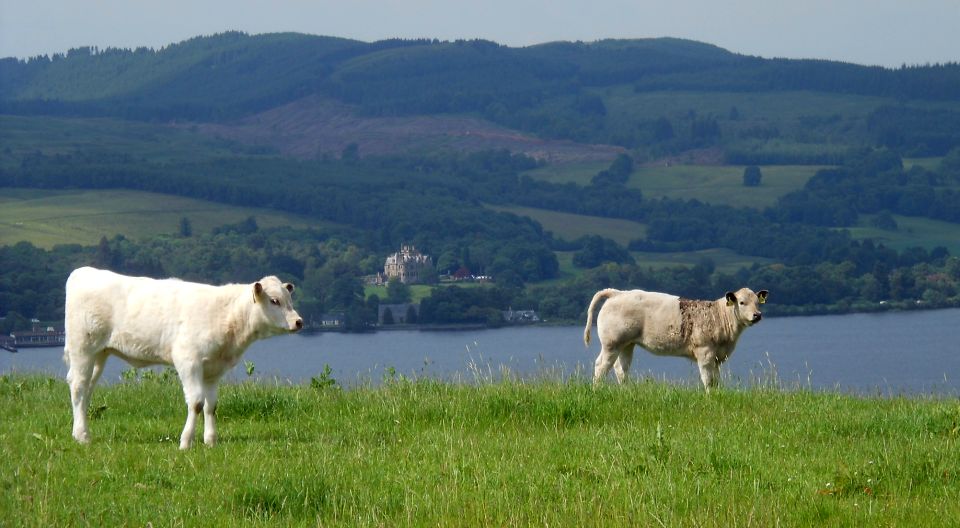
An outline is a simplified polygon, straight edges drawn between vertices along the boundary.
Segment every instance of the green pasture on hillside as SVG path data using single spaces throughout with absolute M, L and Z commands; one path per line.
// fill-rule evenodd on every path
M 179 234 L 181 218 L 189 218 L 194 233 L 204 233 L 222 225 L 239 222 L 251 216 L 255 217 L 259 227 L 293 226 L 299 228 L 318 227 L 321 223 L 302 216 L 281 213 L 275 210 L 229 206 L 206 201 L 161 194 L 122 190 L 77 190 L 73 191 L 3 188 L 0 192 L 0 245 L 11 245 L 21 241 L 27 241 L 38 247 L 50 248 L 58 244 L 78 243 L 84 245 L 94 245 L 104 236 L 110 238 L 118 234 L 133 239 L 165 234 Z
M 686 252 L 667 252 L 659 253 L 630 251 L 637 265 L 646 268 L 658 269 L 668 267 L 685 266 L 689 267 L 694 266 L 708 259 L 714 263 L 716 270 L 727 273 L 733 273 L 743 267 L 750 268 L 754 263 L 769 264 L 774 260 L 761 257 L 745 256 L 725 248 L 715 248 Z M 559 279 L 563 280 L 577 275 L 584 270 L 573 265 L 574 251 L 557 251 L 556 255 L 559 263 Z
M 572 183 L 580 185 L 588 185 L 593 177 L 599 172 L 609 167 L 610 161 L 580 161 L 560 164 L 551 164 L 524 172 L 523 174 L 537 180 L 542 180 L 557 184 Z
M 921 247 L 930 250 L 938 246 L 942 246 L 948 249 L 951 255 L 960 255 L 960 228 L 957 224 L 921 217 L 910 217 L 899 215 L 891 215 L 898 225 L 898 229 L 893 231 L 883 230 L 872 226 L 872 220 L 875 215 L 862 215 L 858 227 L 847 228 L 855 239 L 864 239 L 869 238 L 899 251 L 912 247 Z
M 891 98 L 809 91 L 722 92 L 706 91 L 636 91 L 631 84 L 592 90 L 604 98 L 608 119 L 628 122 L 649 121 L 664 117 L 672 120 L 686 118 L 693 114 L 703 116 L 714 116 L 724 121 L 724 127 L 740 121 L 747 123 L 762 121 L 782 126 L 813 116 L 830 116 L 837 115 L 843 118 L 863 119 L 879 106 L 886 104 L 896 104 L 896 100 Z M 731 108 L 737 109 L 737 121 L 730 120 Z
M 940 164 L 943 158 L 944 157 L 928 157 L 926 158 L 903 158 L 903 163 L 904 169 L 908 170 L 915 166 L 918 166 L 928 170 L 935 171 L 939 170 Z
M 696 199 L 703 202 L 719 205 L 743 206 L 761 209 L 773 205 L 780 196 L 803 187 L 809 179 L 824 166 L 804 165 L 774 165 L 761 167 L 762 183 L 757 187 L 743 187 L 744 165 L 664 165 L 636 167 L 627 184 L 630 187 L 639 188 L 646 197 L 655 198 L 666 197 L 678 199 Z M 532 178 L 557 183 L 574 183 L 588 186 L 592 177 L 610 165 L 606 163 L 590 162 L 543 167 L 524 173 Z
M 732 273 L 744 267 L 749 268 L 755 263 L 762 264 L 769 264 L 775 262 L 771 259 L 761 257 L 740 255 L 732 250 L 724 248 L 714 248 L 687 252 L 665 252 L 661 253 L 647 252 L 630 252 L 638 265 L 655 268 L 682 266 L 693 266 L 707 259 L 713 262 L 717 270 L 726 273 Z
M 409 285 L 411 296 L 411 302 L 418 303 L 423 299 L 430 296 L 434 286 L 426 285 L 418 285 Z M 374 295 L 378 296 L 381 300 L 381 302 L 386 302 L 387 296 L 387 288 L 384 284 L 383 286 L 369 284 L 364 286 L 364 294 L 365 298 L 369 298 Z
M 823 166 L 760 166 L 762 176 L 761 186 L 745 188 L 743 181 L 744 166 L 729 165 L 721 166 L 689 165 L 672 165 L 660 167 L 638 167 L 631 176 L 627 186 L 639 188 L 646 197 L 654 198 L 665 197 L 684 200 L 695 199 L 705 203 L 762 209 L 773 205 L 780 196 L 802 188 L 810 178 Z
M 614 240 L 625 247 L 631 240 L 645 238 L 646 234 L 646 226 L 641 223 L 628 220 L 574 214 L 521 206 L 498 206 L 488 205 L 489 208 L 497 211 L 510 213 L 531 218 L 541 224 L 545 230 L 550 231 L 556 236 L 565 240 L 572 241 L 587 235 L 599 235 Z
M 555 379 L 494 381 L 480 373 L 470 385 L 405 379 L 385 371 L 383 386 L 343 390 L 321 373 L 306 385 L 238 383 L 221 385 L 218 418 L 219 445 L 181 452 L 176 448 L 186 412 L 177 379 L 145 379 L 98 387 L 93 393 L 90 416 L 92 445 L 73 442 L 68 388 L 63 381 L 44 377 L 0 376 L 0 524 L 12 526 L 571 526 L 950 526 L 960 517 L 960 408 L 955 399 L 861 397 L 802 389 L 783 390 L 775 378 L 705 394 L 700 387 L 643 380 L 623 386 L 608 384 L 595 388 L 582 381 Z

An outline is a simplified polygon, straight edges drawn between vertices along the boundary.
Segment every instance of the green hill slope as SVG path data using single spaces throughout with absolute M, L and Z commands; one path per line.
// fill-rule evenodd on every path
M 104 236 L 111 238 L 116 235 L 137 239 L 159 235 L 173 235 L 179 233 L 181 218 L 187 218 L 196 234 L 211 232 L 212 228 L 239 222 L 253 215 L 260 227 L 291 226 L 297 228 L 318 227 L 331 224 L 300 216 L 266 209 L 229 206 L 200 200 L 146 192 L 115 190 L 54 191 L 47 190 L 4 188 L 0 198 L 0 245 L 12 245 L 21 241 L 27 241 L 38 247 L 50 248 L 58 244 L 94 245 Z

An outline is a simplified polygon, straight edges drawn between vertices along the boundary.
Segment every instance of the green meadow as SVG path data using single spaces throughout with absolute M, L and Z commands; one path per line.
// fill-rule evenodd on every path
M 631 176 L 627 185 L 641 189 L 645 196 L 653 198 L 665 197 L 684 200 L 695 199 L 705 203 L 762 209 L 774 205 L 779 197 L 792 191 L 801 189 L 812 176 L 823 167 L 805 165 L 761 166 L 762 184 L 756 187 L 744 187 L 743 182 L 744 166 L 731 165 L 717 166 L 693 165 L 672 165 L 660 167 L 638 167 Z
M 806 165 L 774 165 L 761 167 L 762 183 L 757 187 L 743 187 L 744 165 L 664 165 L 636 167 L 627 184 L 629 187 L 638 188 L 648 197 L 655 198 L 696 199 L 707 203 L 740 207 L 764 208 L 773 205 L 780 196 L 803 187 L 808 180 L 824 166 Z M 604 163 L 585 163 L 542 167 L 525 173 L 533 178 L 558 183 L 571 182 L 588 186 L 592 177 L 607 167 Z
M 627 122 L 647 121 L 663 117 L 670 119 L 686 118 L 692 114 L 714 116 L 724 120 L 724 126 L 736 129 L 737 123 L 771 122 L 783 127 L 812 116 L 830 116 L 837 115 L 843 118 L 865 118 L 879 106 L 897 102 L 890 98 L 807 91 L 766 91 L 744 92 L 682 91 L 636 91 L 631 84 L 593 90 L 603 96 L 609 119 Z M 738 116 L 735 120 L 729 118 L 731 108 L 736 108 Z
M 182 451 L 176 449 L 185 414 L 179 383 L 161 376 L 97 387 L 90 406 L 92 445 L 79 445 L 72 440 L 68 389 L 62 380 L 9 374 L 0 378 L 0 508 L 3 526 L 705 526 L 944 526 L 960 518 L 960 407 L 955 399 L 862 397 L 782 387 L 774 380 L 721 389 L 708 396 L 699 387 L 642 380 L 625 386 L 605 385 L 595 389 L 583 381 L 557 379 L 492 381 L 481 376 L 467 385 L 405 379 L 386 372 L 383 384 L 342 390 L 323 374 L 305 385 L 239 383 L 222 385 L 218 413 L 219 445 Z
M 543 180 L 558 184 L 569 183 L 574 183 L 580 185 L 588 185 L 593 177 L 599 172 L 610 166 L 610 161 L 578 161 L 560 164 L 551 164 L 524 172 L 523 174 L 535 179 Z
M 433 289 L 433 287 L 429 285 L 418 285 L 409 285 L 409 288 L 411 296 L 411 302 L 416 303 L 420 302 L 424 298 L 429 297 Z M 378 296 L 384 303 L 388 297 L 386 285 L 371 285 L 369 284 L 364 286 L 364 295 L 366 299 L 374 295 Z
M 85 245 L 94 245 L 104 236 L 110 238 L 118 234 L 133 239 L 163 234 L 175 234 L 179 232 L 181 218 L 189 218 L 194 233 L 204 233 L 222 225 L 239 222 L 253 215 L 260 227 L 294 226 L 298 228 L 317 227 L 319 222 L 305 217 L 282 213 L 274 210 L 229 206 L 206 201 L 169 195 L 125 190 L 73 190 L 69 191 L 5 188 L 0 195 L 0 245 L 11 245 L 21 241 L 28 241 L 39 247 L 50 248 L 58 244 L 78 243 Z
M 928 250 L 938 246 L 942 246 L 948 249 L 951 255 L 960 255 L 960 236 L 957 224 L 921 217 L 911 217 L 899 215 L 892 215 L 898 226 L 896 230 L 888 231 L 871 226 L 871 222 L 875 215 L 863 215 L 857 227 L 847 228 L 855 239 L 870 238 L 877 242 L 899 251 L 912 247 L 922 247 Z
M 694 266 L 706 259 L 711 260 L 717 270 L 726 273 L 733 273 L 743 267 L 750 268 L 754 263 L 769 264 L 775 262 L 771 259 L 741 255 L 731 250 L 723 248 L 708 249 L 686 252 L 665 252 L 659 253 L 630 251 L 639 267 L 659 269 L 667 267 L 686 266 Z M 573 265 L 574 251 L 557 251 L 557 255 L 561 280 L 578 274 L 583 270 Z
M 754 263 L 769 264 L 775 262 L 771 259 L 760 257 L 742 255 L 726 248 L 714 248 L 687 252 L 664 252 L 660 253 L 648 252 L 630 252 L 639 265 L 656 268 L 680 266 L 693 266 L 707 259 L 713 262 L 717 270 L 727 273 L 732 273 L 743 267 L 750 268 Z
M 521 206 L 491 206 L 489 208 L 494 210 L 532 218 L 541 224 L 545 230 L 553 232 L 556 237 L 571 241 L 587 235 L 599 235 L 613 240 L 622 245 L 627 245 L 631 240 L 646 237 L 646 226 L 642 223 L 626 220 L 574 214 Z

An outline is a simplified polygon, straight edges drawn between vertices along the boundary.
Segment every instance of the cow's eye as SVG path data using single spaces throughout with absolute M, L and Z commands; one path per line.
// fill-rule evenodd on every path
M 280 306 L 280 302 L 279 300 L 275 298 L 271 298 L 270 303 L 277 306 Z
M 744 305 L 746 304 L 742 301 L 738 304 L 743 305 Z

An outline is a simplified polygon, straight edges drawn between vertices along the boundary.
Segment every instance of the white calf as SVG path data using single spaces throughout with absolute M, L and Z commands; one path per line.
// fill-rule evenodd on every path
M 64 360 L 70 365 L 68 374 L 73 410 L 73 436 L 78 442 L 89 443 L 87 415 L 91 392 L 99 377 L 108 356 L 115 355 L 138 367 L 155 364 L 173 365 L 181 380 L 188 410 L 187 420 L 180 438 L 180 449 L 190 448 L 199 414 L 204 413 L 204 442 L 210 446 L 216 443 L 215 413 L 217 401 L 217 383 L 223 374 L 235 365 L 249 345 L 258 339 L 300 330 L 304 323 L 292 306 L 291 297 L 294 286 L 273 276 L 266 277 L 255 283 L 214 286 L 171 279 L 161 280 L 121 275 L 108 271 L 85 267 L 72 272 L 66 283 Z
M 736 292 L 727 292 L 724 298 L 714 301 L 689 300 L 666 294 L 639 290 L 625 291 L 606 289 L 595 294 L 588 309 L 584 341 L 589 346 L 595 308 L 600 301 L 606 299 L 597 317 L 597 330 L 602 349 L 595 362 L 594 383 L 599 383 L 613 366 L 618 382 L 622 383 L 626 380 L 636 344 L 655 354 L 686 357 L 697 362 L 702 382 L 707 391 L 718 382 L 720 365 L 732 354 L 738 339 L 744 329 L 760 321 L 762 315 L 757 305 L 764 303 L 768 294 L 766 289 L 756 293 L 745 287 Z

